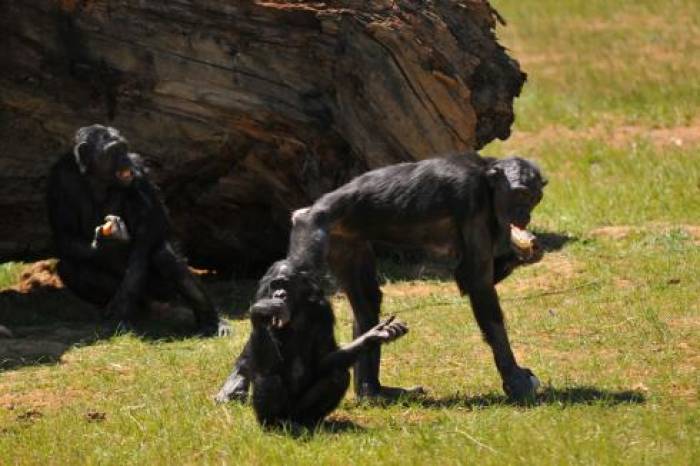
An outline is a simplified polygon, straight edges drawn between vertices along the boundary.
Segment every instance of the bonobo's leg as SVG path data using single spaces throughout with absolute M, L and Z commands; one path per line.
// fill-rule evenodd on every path
M 73 292 L 82 299 L 98 306 L 105 306 L 111 299 L 118 289 L 122 280 L 121 276 L 96 267 L 90 263 L 84 262 L 76 262 L 63 259 L 58 262 L 57 267 L 57 271 L 64 284 Z
M 333 371 L 319 380 L 308 390 L 303 395 L 293 408 L 291 415 L 292 421 L 305 426 L 312 427 L 320 422 L 338 406 L 342 400 L 348 388 L 350 380 L 350 375 L 348 369 L 338 369 Z
M 382 294 L 376 276 L 376 267 L 374 254 L 369 243 L 362 241 L 351 242 L 338 240 L 331 244 L 329 259 L 329 264 L 334 275 L 338 280 L 340 285 L 348 297 L 354 314 L 353 338 L 357 338 L 378 324 Z M 368 350 L 361 355 L 354 367 L 354 385 L 355 393 L 359 396 L 375 396 L 379 394 L 381 387 L 379 380 L 380 358 L 380 344 Z
M 370 243 L 365 241 L 346 241 L 334 239 L 329 252 L 329 264 L 334 275 L 349 299 L 354 314 L 353 333 L 353 339 L 358 338 L 373 327 L 378 324 L 382 295 L 377 278 L 376 263 L 374 253 Z M 406 395 L 418 395 L 423 393 L 423 389 L 419 387 L 408 389 L 394 387 L 382 386 L 379 380 L 381 350 L 379 344 L 359 355 L 358 361 L 354 366 L 354 389 L 357 396 L 376 399 L 389 400 L 394 400 Z
M 222 387 L 215 397 L 215 401 L 219 403 L 228 402 L 234 400 L 245 402 L 247 400 L 250 386 L 250 367 L 251 361 L 250 357 L 251 345 L 250 339 L 246 344 L 241 353 L 234 364 L 234 368 Z
M 468 294 L 475 317 L 482 333 L 487 343 L 491 347 L 497 368 L 503 381 L 504 391 L 511 397 L 519 400 L 531 397 L 534 393 L 539 383 L 529 369 L 520 368 L 517 364 L 510 345 L 493 279 L 493 259 L 484 255 L 481 259 L 475 256 L 482 255 L 477 251 L 484 251 L 483 246 L 478 249 L 471 247 L 467 250 L 472 254 L 464 255 L 455 273 L 455 277 L 461 292 Z
M 258 420 L 264 427 L 275 427 L 280 425 L 286 421 L 290 420 L 288 409 L 289 401 L 289 393 L 282 379 L 279 375 L 269 374 L 271 375 L 260 375 L 255 378 L 252 399 L 252 404 Z
M 153 253 L 153 264 L 156 268 L 159 275 L 172 282 L 177 290 L 193 310 L 199 328 L 207 335 L 215 335 L 219 330 L 220 320 L 215 307 L 197 280 L 189 270 L 185 261 L 173 249 L 169 243 L 165 243 Z

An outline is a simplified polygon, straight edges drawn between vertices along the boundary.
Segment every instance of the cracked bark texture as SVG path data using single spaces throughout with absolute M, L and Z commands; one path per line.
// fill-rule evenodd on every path
M 75 128 L 96 122 L 117 126 L 149 163 L 154 180 L 158 181 L 191 264 L 242 272 L 260 268 L 285 253 L 290 211 L 303 206 L 361 172 L 387 164 L 478 148 L 496 138 L 508 138 L 513 118 L 513 102 L 526 77 L 495 39 L 494 28 L 499 17 L 486 0 L 307 1 L 141 0 L 0 0 L 0 218 L 0 258 L 51 255 L 43 196 L 48 168 L 68 148 Z

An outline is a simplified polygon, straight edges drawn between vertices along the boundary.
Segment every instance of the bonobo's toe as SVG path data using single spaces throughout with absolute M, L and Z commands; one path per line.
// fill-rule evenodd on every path
M 534 401 L 537 389 L 539 388 L 540 384 L 539 380 L 529 368 L 517 368 L 509 377 L 504 380 L 503 385 L 504 391 L 509 398 L 518 402 L 529 402 Z

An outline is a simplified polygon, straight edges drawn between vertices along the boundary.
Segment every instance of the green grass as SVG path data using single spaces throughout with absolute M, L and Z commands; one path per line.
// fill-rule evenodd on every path
M 249 328 L 247 321 L 234 321 L 235 338 L 219 340 L 151 340 L 123 335 L 65 348 L 58 364 L 24 364 L 0 373 L 0 464 L 513 464 L 696 464 L 700 455 L 700 201 L 700 147 L 696 144 L 673 145 L 656 141 L 647 134 L 653 128 L 696 123 L 700 106 L 700 9 L 691 1 L 554 1 L 522 2 L 503 0 L 493 2 L 510 23 L 498 32 L 531 76 L 517 105 L 518 117 L 513 139 L 487 147 L 487 154 L 519 151 L 541 163 L 550 180 L 543 203 L 535 212 L 534 230 L 557 237 L 564 246 L 547 254 L 541 263 L 518 271 L 498 287 L 519 362 L 533 369 L 545 384 L 537 404 L 529 408 L 506 404 L 491 357 L 479 334 L 466 301 L 458 296 L 452 282 L 431 278 L 408 280 L 395 268 L 387 268 L 384 314 L 397 314 L 413 328 L 407 337 L 385 348 L 382 369 L 384 383 L 426 386 L 430 396 L 423 402 L 384 407 L 359 405 L 351 393 L 332 417 L 334 424 L 300 438 L 261 432 L 248 405 L 215 406 L 210 399 L 228 373 L 234 356 L 240 350 Z M 346 300 L 335 298 L 340 341 L 350 339 L 350 313 Z M 20 265 L 0 266 L 0 287 L 16 281 Z M 640 135 L 614 141 L 612 136 L 621 124 L 642 127 Z M 559 126 L 575 129 L 571 132 L 545 131 Z M 518 139 L 524 133 L 541 136 Z M 244 291 L 231 299 L 241 302 Z
M 685 124 L 697 117 L 697 110 L 700 105 L 700 60 L 696 57 L 700 45 L 700 9 L 694 0 L 645 1 L 627 0 L 585 0 L 521 2 L 510 0 L 496 0 L 492 3 L 505 17 L 510 26 L 499 29 L 499 36 L 519 60 L 530 77 L 522 97 L 517 103 L 518 119 L 515 128 L 531 131 L 550 125 L 561 125 L 577 128 L 590 126 L 611 120 L 628 124 L 671 126 Z
M 0 264 L 0 288 L 4 288 L 10 286 L 18 281 L 23 267 L 23 263 L 13 262 L 9 262 Z

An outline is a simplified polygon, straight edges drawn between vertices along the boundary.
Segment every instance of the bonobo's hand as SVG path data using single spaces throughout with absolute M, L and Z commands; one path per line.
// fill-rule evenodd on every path
M 540 384 L 539 380 L 530 369 L 526 368 L 517 367 L 508 377 L 504 378 L 503 385 L 503 389 L 507 396 L 515 401 L 522 402 L 533 401 L 537 390 L 539 388 Z
M 408 328 L 406 324 L 400 321 L 395 321 L 395 316 L 392 316 L 374 327 L 367 332 L 365 336 L 369 342 L 382 344 L 391 342 L 403 336 L 408 332 Z
M 106 239 L 121 241 L 130 241 L 130 236 L 128 230 L 124 221 L 119 216 L 113 215 L 107 215 L 104 220 L 105 220 L 104 224 L 97 226 L 95 229 L 92 245 L 93 249 L 99 247 L 100 242 Z
M 282 328 L 290 322 L 291 318 L 291 314 L 286 302 L 285 297 L 278 296 L 278 292 L 271 298 L 266 298 L 258 301 L 250 308 L 251 320 L 254 326 L 262 326 L 270 328 Z
M 525 254 L 518 253 L 518 257 L 522 264 L 533 264 L 539 262 L 543 257 L 544 253 L 544 249 L 538 239 L 536 239 L 532 242 L 532 246 Z

